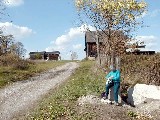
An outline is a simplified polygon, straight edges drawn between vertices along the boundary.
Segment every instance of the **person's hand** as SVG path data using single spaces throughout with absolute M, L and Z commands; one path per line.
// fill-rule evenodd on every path
M 112 81 L 112 79 L 108 78 L 106 81 L 106 85 L 111 83 Z

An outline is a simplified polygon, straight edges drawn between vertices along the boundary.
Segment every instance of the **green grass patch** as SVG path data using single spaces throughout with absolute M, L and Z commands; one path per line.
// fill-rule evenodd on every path
M 86 113 L 80 114 L 78 113 L 76 105 L 77 105 L 76 102 L 79 97 L 84 96 L 89 94 L 100 95 L 100 94 L 103 90 L 104 89 L 105 81 L 95 74 L 92 66 L 94 65 L 94 62 L 87 61 L 85 62 L 81 62 L 80 66 L 70 78 L 68 81 L 58 87 L 57 88 L 51 95 L 43 100 L 39 107 L 35 110 L 34 114 L 30 115 L 29 115 L 27 119 L 37 120 L 48 119 L 76 119 L 74 120 L 83 119 L 92 119 L 92 118 L 94 115 L 94 113 Z
M 16 68 L 11 66 L 0 66 L 0 88 L 6 85 L 14 82 L 28 79 L 30 77 L 34 76 L 39 73 L 55 67 L 62 65 L 68 62 L 69 61 L 45 61 L 43 62 L 38 62 L 32 63 L 28 62 L 27 65 L 28 63 L 27 67 L 28 65 L 27 69 L 19 69 L 17 66 Z

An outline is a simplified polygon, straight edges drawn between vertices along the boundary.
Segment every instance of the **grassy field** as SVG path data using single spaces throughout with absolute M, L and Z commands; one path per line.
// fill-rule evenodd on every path
M 61 85 L 52 91 L 47 95 L 45 97 L 34 110 L 31 115 L 27 115 L 26 114 L 25 119 L 34 120 L 44 120 L 61 119 L 65 119 L 82 120 L 91 119 L 95 118 L 96 114 L 93 109 L 88 107 L 90 106 L 86 106 L 89 112 L 84 112 L 80 113 L 77 106 L 77 101 L 79 97 L 89 95 L 95 95 L 100 96 L 100 95 L 104 90 L 105 81 L 104 77 L 105 73 L 96 69 L 95 62 L 93 61 L 82 61 L 84 62 L 80 62 L 80 66 L 68 80 Z M 128 57 L 126 60 L 122 61 L 122 82 L 121 86 L 123 87 L 126 84 L 133 85 L 131 84 L 137 83 L 137 79 L 132 80 L 131 78 L 132 82 L 129 81 L 128 75 L 132 74 L 134 76 L 139 72 L 140 74 L 140 69 L 144 74 L 144 70 L 141 68 L 148 68 L 148 65 L 159 65 L 159 56 L 154 56 L 150 57 L 147 57 L 139 58 L 140 60 L 134 57 L 135 61 L 131 64 L 131 61 L 133 61 L 133 57 L 132 59 L 128 59 Z M 18 71 L 17 73 L 21 74 L 21 72 L 25 75 L 22 77 L 22 78 L 26 78 L 24 77 L 25 76 L 29 77 L 31 72 L 32 74 L 31 76 L 46 69 L 51 68 L 58 65 L 64 64 L 66 61 L 62 61 L 60 62 L 54 62 L 56 63 L 49 62 L 45 63 L 45 62 L 33 64 L 28 69 L 28 71 L 24 70 L 24 71 Z M 4 68 L 3 71 L 6 69 L 8 73 L 2 72 L 0 72 L 0 74 L 9 74 L 7 69 L 9 68 Z M 152 63 L 155 63 L 153 64 L 149 61 L 157 61 Z M 135 67 L 134 71 L 130 68 L 132 68 Z M 159 71 L 159 66 L 153 68 L 158 68 Z M 132 65 L 128 66 L 129 62 L 130 64 Z M 8 79 L 9 77 L 11 75 L 8 75 Z M 138 63 L 138 67 L 136 67 L 137 65 Z M 12 77 L 14 77 L 13 74 Z M 20 76 L 17 77 L 20 78 Z M 129 77 L 132 78 L 132 76 Z M 125 92 L 127 91 L 122 91 Z M 125 112 L 124 115 L 126 114 Z M 157 69 L 156 70 L 157 73 Z
M 60 86 L 46 98 L 42 101 L 39 107 L 35 110 L 33 114 L 29 115 L 27 119 L 37 120 L 48 119 L 77 119 L 75 120 L 82 119 L 91 119 L 94 115 L 91 113 L 87 113 L 79 114 L 79 112 L 77 112 L 76 102 L 79 97 L 92 94 L 96 95 L 100 95 L 100 94 L 104 89 L 105 82 L 104 78 L 102 78 L 100 77 L 104 75 L 98 75 L 98 76 L 94 73 L 97 73 L 96 70 L 93 70 L 94 62 L 86 61 L 88 62 L 81 62 L 81 64 L 79 68 L 76 71 L 70 78 L 67 82 Z
M 107 118 L 107 116 L 105 112 L 103 112 L 103 115 L 101 115 L 101 111 L 99 110 L 106 111 L 104 110 L 108 109 L 103 106 L 94 107 L 89 105 L 86 105 L 83 112 L 80 112 L 79 107 L 77 103 L 78 98 L 88 95 L 93 95 L 100 96 L 101 94 L 105 89 L 105 78 L 104 80 L 105 73 L 96 69 L 95 62 L 93 61 L 82 61 L 84 62 L 80 62 L 80 66 L 68 80 L 49 93 L 50 94 L 46 95 L 30 114 L 25 116 L 25 119 L 34 120 L 44 120 L 63 119 L 84 120 L 91 120 L 97 118 L 97 115 L 101 117 L 105 114 Z M 157 56 L 153 56 L 149 58 L 147 58 L 149 57 L 138 58 L 142 60 L 141 61 L 136 58 L 132 65 L 130 66 L 125 65 L 132 62 L 130 59 L 126 59 L 123 64 L 122 69 L 122 81 L 121 88 L 125 87 L 125 84 L 131 85 L 138 81 L 137 80 L 130 82 L 127 75 L 127 79 L 124 74 L 134 73 L 133 74 L 133 75 L 137 74 L 137 72 L 139 69 L 137 68 L 135 72 L 132 72 L 132 69 L 129 68 L 137 65 L 135 64 L 138 64 L 140 69 L 142 68 L 140 67 L 146 67 L 152 63 L 148 62 L 149 59 L 153 61 L 157 61 Z M 131 119 L 127 117 L 135 118 L 134 117 L 133 112 L 122 110 L 121 109 L 123 108 L 117 108 L 120 113 L 116 115 L 120 115 L 118 117 L 126 118 Z M 124 72 L 127 72 L 124 69 L 130 70 L 126 73 Z M 121 91 L 122 93 L 126 93 L 126 91 Z M 145 64 L 141 65 L 141 64 L 145 62 Z M 131 61 L 126 62 L 126 60 L 127 60 Z M 126 90 L 125 88 L 123 89 Z
M 89 112 L 84 112 L 80 113 L 77 106 L 77 101 L 79 97 L 89 95 L 95 95 L 99 96 L 103 92 L 105 87 L 104 88 L 105 83 L 104 76 L 105 74 L 101 71 L 97 70 L 95 66 L 95 62 L 87 61 L 83 61 L 85 62 L 81 62 L 80 66 L 67 82 L 60 86 L 44 99 L 40 104 L 34 111 L 32 115 L 31 113 L 27 118 L 27 119 L 36 120 L 49 119 L 47 120 L 54 119 L 64 119 L 83 120 L 90 119 L 90 120 L 95 118 L 96 114 L 89 106 L 86 106 Z M 159 56 L 155 55 L 157 56 L 153 56 L 149 57 L 147 56 L 136 58 L 132 57 L 134 58 L 127 59 L 122 63 L 122 81 L 121 88 L 125 90 L 121 90 L 122 93 L 126 93 L 125 89 L 126 91 L 125 84 L 129 85 L 128 87 L 134 85 L 132 84 L 138 83 L 137 79 L 131 79 L 132 81 L 129 80 L 129 77 L 131 78 L 137 74 L 141 70 L 142 73 L 144 73 L 144 69 L 141 68 L 147 68 L 148 70 L 148 65 L 153 65 L 157 64 L 157 60 L 159 60 Z M 130 116 L 125 114 L 128 114 L 124 112 L 124 118 Z M 135 71 L 133 72 L 131 68 L 135 66 Z M 143 79 L 140 83 L 146 83 Z M 127 76 L 130 75 L 131 72 L 133 76 Z M 130 63 L 131 65 L 129 66 L 126 65 Z M 133 59 L 136 59 L 132 63 Z M 156 72 L 160 71 L 158 70 L 156 69 Z M 125 62 L 127 61 L 126 60 L 131 60 L 129 61 Z M 136 67 L 137 65 L 138 63 L 138 67 Z M 127 69 L 127 73 L 125 73 L 126 71 Z M 153 63 L 151 63 L 152 60 Z
M 39 73 L 52 68 L 55 67 L 56 67 L 65 63 L 69 61 L 45 61 L 43 62 L 27 62 L 27 65 L 24 66 L 28 66 L 24 69 L 18 69 L 17 66 L 15 70 L 15 67 L 11 66 L 0 66 L 0 88 L 5 86 L 6 85 L 17 81 L 29 79 L 27 78 L 34 76 Z M 22 62 L 21 64 L 23 64 Z M 25 63 L 26 65 L 26 62 Z

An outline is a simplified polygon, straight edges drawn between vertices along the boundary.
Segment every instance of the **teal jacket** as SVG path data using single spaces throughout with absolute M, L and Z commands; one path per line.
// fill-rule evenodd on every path
M 112 71 L 107 74 L 105 78 L 107 79 L 112 76 L 113 76 L 113 79 L 111 79 L 115 82 L 120 82 L 120 71 L 118 70 L 114 70 L 116 71 Z

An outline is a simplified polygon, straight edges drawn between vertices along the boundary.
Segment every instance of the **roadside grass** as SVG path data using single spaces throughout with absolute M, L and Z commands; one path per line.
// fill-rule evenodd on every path
M 103 73 L 97 69 L 96 70 L 95 62 L 93 61 L 82 61 L 84 62 L 80 62 L 80 66 L 70 78 L 68 81 L 61 85 L 57 87 L 54 91 L 44 98 L 41 102 L 30 115 L 27 116 L 27 119 L 32 120 L 37 120 L 48 119 L 46 120 L 55 119 L 65 119 L 82 120 L 95 119 L 97 115 L 90 105 L 85 105 L 86 109 L 90 112 L 85 112 L 78 106 L 77 101 L 80 97 L 88 95 L 93 95 L 100 96 L 101 94 L 104 90 L 105 86 L 104 73 Z M 122 82 L 121 86 L 124 90 L 125 91 L 121 91 L 123 94 L 126 93 L 125 89 L 127 88 L 134 83 L 132 80 L 132 84 L 129 83 L 129 79 L 124 75 L 126 71 L 122 70 L 122 74 L 125 78 L 122 78 Z M 142 63 L 146 62 L 148 59 L 146 60 L 142 59 L 142 61 L 138 61 L 135 61 L 134 65 L 139 64 L 139 62 L 144 66 L 146 66 L 150 63 L 147 63 L 143 65 Z M 125 115 L 132 118 L 132 115 L 136 120 L 135 116 L 137 116 L 131 112 L 132 113 L 126 111 Z M 125 66 L 127 70 L 133 70 L 129 68 L 133 66 Z M 151 58 L 153 57 L 154 61 L 155 60 L 154 56 L 148 57 Z M 134 74 L 138 73 L 130 72 Z M 133 80 L 136 81 L 136 80 L 137 79 Z M 144 83 L 144 81 L 141 82 Z
M 27 62 L 25 62 L 25 64 L 27 63 L 27 65 L 26 69 L 21 69 L 17 68 L 17 65 L 16 67 L 10 66 L 0 66 L 0 88 L 4 87 L 6 85 L 14 82 L 28 79 L 30 77 L 34 76 L 39 73 L 47 70 L 64 64 L 70 61 L 52 61 L 36 62 L 29 62 L 31 61 Z
M 105 106 L 104 108 L 95 108 L 91 105 L 87 104 L 82 107 L 78 105 L 77 101 L 80 97 L 88 95 L 93 95 L 100 96 L 103 91 L 104 91 L 105 87 L 105 83 L 104 76 L 106 74 L 96 68 L 95 63 L 94 61 L 82 61 L 81 63 L 80 61 L 80 66 L 69 79 L 52 91 L 42 99 L 42 101 L 36 105 L 34 110 L 30 112 L 30 114 L 25 115 L 25 119 L 32 120 L 50 120 L 59 119 L 87 120 L 91 120 L 100 117 L 104 118 L 103 117 L 100 112 L 94 110 L 98 110 L 101 109 L 102 111 L 105 110 Z M 136 114 L 127 110 L 122 116 L 123 116 L 123 118 L 127 117 L 129 119 L 137 119 Z M 124 78 L 122 84 L 127 83 L 127 82 Z
M 88 113 L 82 113 L 80 114 L 77 110 L 77 105 L 79 105 L 75 102 L 77 101 L 79 97 L 92 94 L 93 95 L 97 95 L 99 96 L 101 92 L 102 92 L 104 88 L 105 82 L 101 77 L 101 75 L 97 76 L 94 71 L 94 69 L 93 67 L 95 62 L 87 61 L 80 63 L 80 66 L 70 78 L 68 81 L 56 88 L 56 90 L 55 90 L 43 100 L 42 100 L 41 104 L 37 107 L 33 113 L 26 118 L 29 119 L 33 120 L 52 119 L 73 119 L 77 120 L 82 119 L 91 119 L 96 115 L 92 112 Z

